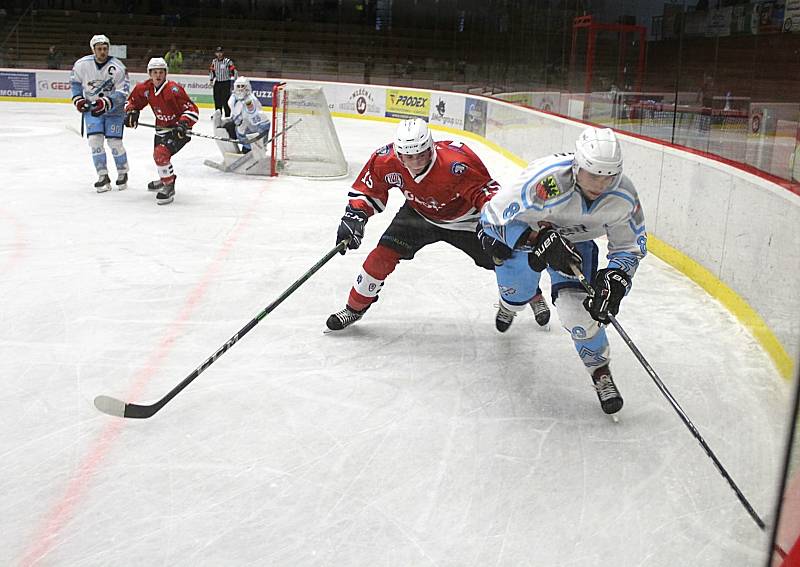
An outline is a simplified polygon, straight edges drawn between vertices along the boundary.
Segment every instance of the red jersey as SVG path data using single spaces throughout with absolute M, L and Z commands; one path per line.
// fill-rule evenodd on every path
M 136 85 L 129 96 L 125 106 L 125 111 L 134 110 L 141 110 L 149 104 L 152 109 L 156 119 L 156 127 L 168 127 L 175 126 L 179 120 L 188 121 L 190 126 L 194 125 L 199 119 L 198 107 L 189 97 L 181 85 L 167 79 L 158 90 L 155 87 L 151 78 Z
M 396 155 L 392 143 L 375 151 L 352 185 L 353 190 L 349 193 L 351 206 L 365 210 L 370 215 L 381 212 L 385 209 L 389 190 L 395 186 L 401 191 L 412 208 L 431 223 L 446 229 L 474 231 L 483 206 L 499 188 L 478 156 L 467 146 L 460 142 L 437 141 L 432 164 L 415 179 Z

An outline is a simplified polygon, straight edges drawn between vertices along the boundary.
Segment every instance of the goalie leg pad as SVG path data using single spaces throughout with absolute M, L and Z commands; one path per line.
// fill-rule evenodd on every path
M 116 138 L 108 138 L 107 143 L 111 150 L 118 173 L 127 173 L 129 169 L 126 151 L 123 144 L 122 139 Z
M 609 364 L 610 348 L 604 327 L 592 318 L 583 306 L 583 300 L 587 294 L 582 290 L 570 288 L 564 288 L 559 291 L 556 303 L 560 320 L 565 329 L 569 332 L 574 344 L 576 351 L 590 374 L 598 367 Z
M 379 244 L 369 255 L 362 268 L 350 293 L 348 305 L 359 312 L 377 300 L 377 296 L 384 284 L 385 280 L 394 270 L 400 260 L 400 256 L 397 251 Z
M 91 151 L 93 163 L 99 175 L 107 174 L 107 157 L 104 146 L 104 134 L 90 134 L 87 139 Z

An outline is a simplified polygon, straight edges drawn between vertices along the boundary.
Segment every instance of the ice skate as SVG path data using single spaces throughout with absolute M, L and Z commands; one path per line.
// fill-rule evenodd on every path
M 369 306 L 359 312 L 347 306 L 344 309 L 329 316 L 326 322 L 327 328 L 332 331 L 336 331 L 341 330 L 360 320 L 369 307 Z
M 156 201 L 158 205 L 164 205 L 173 202 L 175 193 L 174 182 L 163 185 L 162 187 L 158 192 L 156 196 Z
M 110 177 L 106 174 L 100 175 L 98 181 L 94 185 L 97 193 L 103 193 L 111 190 L 110 181 Z
M 610 415 L 620 411 L 623 405 L 623 400 L 613 380 L 608 366 L 604 365 L 596 370 L 592 373 L 592 378 L 596 392 L 602 408 L 605 413 Z
M 506 308 L 501 304 L 500 304 L 497 311 L 495 320 L 496 328 L 499 332 L 504 333 L 509 329 L 517 313 Z
M 551 313 L 549 308 L 542 294 L 540 293 L 535 296 L 529 303 L 533 311 L 537 324 L 543 327 L 549 322 Z
M 148 191 L 158 191 L 162 189 L 164 185 L 163 184 L 161 180 L 160 179 L 158 180 L 149 182 L 147 187 Z
M 115 183 L 118 191 L 122 191 L 127 189 L 127 185 L 128 177 L 127 173 L 119 173 L 117 179 Z

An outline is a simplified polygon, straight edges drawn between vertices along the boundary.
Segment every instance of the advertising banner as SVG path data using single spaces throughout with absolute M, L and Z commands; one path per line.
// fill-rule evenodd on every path
M 36 71 L 36 96 L 42 98 L 70 100 L 72 96 L 71 91 L 71 85 L 69 79 L 69 73 L 61 71 Z
M 467 97 L 466 100 L 464 118 L 464 129 L 470 132 L 472 132 L 481 136 L 485 136 L 486 130 L 486 125 L 488 109 L 486 100 L 478 99 Z
M 392 89 L 387 89 L 386 94 L 386 116 L 396 118 L 406 119 L 419 117 L 427 121 L 429 119 L 430 103 L 430 93 L 421 91 L 416 91 Z
M 381 117 L 385 116 L 386 110 L 385 104 L 386 98 L 383 89 L 363 86 L 351 85 L 340 85 L 336 97 L 333 111 L 339 113 Z
M 783 31 L 787 32 L 800 33 L 800 0 L 786 0 L 783 25 Z
M 441 93 L 432 93 L 431 98 L 431 102 L 430 123 L 446 127 L 462 130 L 464 129 L 464 122 L 466 102 L 463 95 L 452 95 Z
M 35 76 L 36 73 L 28 72 L 0 71 L 0 96 L 31 98 L 37 96 Z
M 277 83 L 274 81 L 267 81 L 252 79 L 250 82 L 253 93 L 262 105 L 264 107 L 272 107 L 273 88 Z

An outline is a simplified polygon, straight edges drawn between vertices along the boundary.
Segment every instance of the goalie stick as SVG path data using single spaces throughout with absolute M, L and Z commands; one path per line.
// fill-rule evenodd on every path
M 760 529 L 765 532 L 765 523 L 760 517 L 701 435 L 696 427 L 659 377 L 613 315 L 609 313 L 609 319 L 615 329 L 626 344 L 630 349 L 689 430 L 703 448 L 722 476 L 726 480 L 743 506 Z M 579 267 L 573 264 L 570 268 L 590 297 L 594 297 L 594 290 L 586 279 Z
M 252 157 L 250 152 L 239 157 L 227 166 L 217 164 L 211 160 L 205 160 L 204 164 L 224 172 L 230 172 L 235 170 L 244 162 Z M 303 120 L 300 118 L 278 133 L 264 142 L 265 146 L 271 143 L 290 129 Z M 255 138 L 250 144 L 264 136 L 260 134 L 259 138 Z
M 116 417 L 143 419 L 151 417 L 163 407 L 236 343 L 304 283 L 326 263 L 348 245 L 349 239 L 341 241 L 321 259 L 288 288 L 274 301 L 258 314 L 191 373 L 158 401 L 149 405 L 141 405 L 133 403 L 127 403 L 113 397 L 102 395 L 97 396 L 94 400 L 94 405 L 99 411 Z

